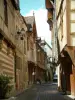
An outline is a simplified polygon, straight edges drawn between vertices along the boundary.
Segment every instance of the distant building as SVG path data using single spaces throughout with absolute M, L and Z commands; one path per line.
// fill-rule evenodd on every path
M 36 62 L 36 42 L 35 41 L 37 37 L 36 27 L 35 18 L 34 16 L 29 16 L 24 18 L 26 22 L 27 28 L 27 54 L 28 68 L 28 76 L 29 84 L 32 84 L 35 80 L 35 76 Z
M 54 6 L 53 2 L 54 4 L 54 0 L 45 0 L 46 10 L 47 8 L 48 14 L 47 12 L 48 20 L 47 21 L 49 25 L 51 33 L 51 37 L 52 51 L 52 60 L 55 61 L 53 60 L 57 61 L 58 60 L 58 56 L 57 45 L 56 32 L 56 27 L 55 23 L 56 25 L 55 17 L 56 19 L 55 13 Z M 54 22 L 54 23 L 53 24 L 53 22 Z
M 42 45 L 38 43 L 40 42 L 36 42 L 36 50 L 37 60 L 36 73 L 36 79 L 40 79 L 42 83 L 43 82 L 45 81 L 45 76 L 47 64 L 47 55 L 43 48 L 40 46 Z

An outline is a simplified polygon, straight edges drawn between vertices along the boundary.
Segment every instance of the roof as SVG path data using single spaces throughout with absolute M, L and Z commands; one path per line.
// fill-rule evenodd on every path
M 24 17 L 27 25 L 28 31 L 31 31 L 31 27 L 33 30 L 33 25 L 35 21 L 35 17 L 33 16 L 27 16 L 29 17 Z
M 42 50 L 44 54 L 46 54 L 45 49 L 44 51 L 44 47 L 43 49 L 42 47 L 37 41 L 36 43 L 37 47 Z

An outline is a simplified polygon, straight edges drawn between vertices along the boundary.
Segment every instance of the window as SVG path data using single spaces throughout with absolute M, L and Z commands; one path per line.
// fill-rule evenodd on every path
M 17 69 L 21 69 L 22 67 L 22 61 L 21 57 L 20 57 L 16 55 L 15 60 L 16 67 Z
M 75 9 L 75 0 L 71 0 L 71 9 Z
M 20 5 L 19 4 L 19 0 L 15 0 L 16 4 Z
M 74 60 L 75 58 L 75 49 L 74 51 Z
M 24 54 L 26 54 L 26 42 L 24 40 Z
M 0 38 L 0 51 L 2 48 L 2 40 Z
M 7 2 L 8 1 L 4 0 L 4 17 L 5 19 L 4 20 L 6 25 L 8 26 L 8 19 L 7 8 Z
M 71 12 L 71 20 L 75 20 L 75 12 Z
M 0 51 L 2 48 L 2 44 L 3 46 L 2 40 L 3 42 L 3 37 L 0 32 Z
M 75 23 L 71 23 L 71 32 L 75 32 Z
M 75 46 L 75 36 L 73 35 L 71 35 L 71 46 Z
M 11 54 L 10 53 L 10 45 L 8 43 L 7 48 L 7 55 Z
M 27 50 L 29 50 L 29 38 L 27 36 Z
M 38 48 L 37 53 L 39 63 L 41 60 L 41 55 L 40 48 Z
M 31 47 L 31 56 L 33 59 L 34 55 L 34 51 Z

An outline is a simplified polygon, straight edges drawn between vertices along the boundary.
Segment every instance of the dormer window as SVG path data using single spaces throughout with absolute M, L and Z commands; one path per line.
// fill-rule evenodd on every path
M 7 27 L 8 25 L 8 17 L 7 6 L 7 2 L 8 1 L 4 0 L 4 17 L 5 19 L 4 20 Z
M 19 0 L 11 0 L 12 3 L 16 10 L 20 10 L 19 5 Z
M 3 43 L 2 44 L 3 40 L 3 37 L 0 33 L 0 51 L 2 49 Z

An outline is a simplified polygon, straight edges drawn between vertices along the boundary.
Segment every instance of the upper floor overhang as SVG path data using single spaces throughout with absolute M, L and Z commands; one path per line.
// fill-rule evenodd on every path
M 53 8 L 50 8 L 48 11 L 47 15 L 48 19 L 53 19 Z
M 20 0 L 11 0 L 12 3 L 16 10 L 20 10 L 19 1 Z
M 47 19 L 48 17 L 47 22 L 49 20 L 53 20 L 53 13 L 52 12 L 48 12 L 47 15 Z
M 50 26 L 50 30 L 51 30 L 53 26 L 53 22 L 52 19 L 53 21 L 53 16 L 54 4 L 54 0 L 45 0 L 46 9 L 48 10 L 47 17 L 48 18 L 47 21 Z
M 54 8 L 53 2 L 55 1 L 53 0 L 45 0 L 46 9 L 48 10 L 52 8 Z
M 48 19 L 47 22 L 50 26 L 50 30 L 52 30 L 53 26 L 53 21 L 50 19 Z
M 50 26 L 50 30 L 52 30 L 53 24 L 53 14 L 50 12 L 48 12 L 47 15 L 47 22 Z

